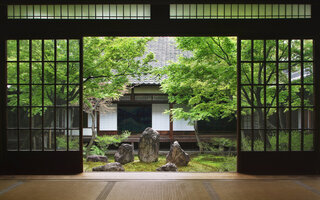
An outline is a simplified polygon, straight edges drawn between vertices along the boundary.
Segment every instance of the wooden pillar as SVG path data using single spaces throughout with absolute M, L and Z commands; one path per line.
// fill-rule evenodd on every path
M 7 89 L 6 84 L 7 80 L 6 67 L 6 38 L 3 33 L 0 37 L 0 91 L 1 95 L 0 104 L 0 108 L 2 112 L 0 114 L 0 174 L 4 174 L 6 166 L 5 168 L 6 163 L 5 159 L 5 155 L 7 144 L 7 134 L 6 130 L 7 126 L 7 113 L 6 109 L 7 99 Z M 4 33 L 6 32 L 5 24 L 7 15 L 7 7 L 4 3 L 4 5 L 0 5 L 0 26 Z
M 169 123 L 170 127 L 169 125 L 170 129 L 169 134 L 170 142 L 172 143 L 174 139 L 173 136 L 173 117 L 171 112 L 170 110 Z M 169 109 L 171 110 L 173 108 L 173 104 L 169 104 Z
M 133 101 L 135 100 L 134 91 L 134 87 L 131 88 L 130 100 Z
M 97 115 L 96 118 L 97 122 L 96 125 L 97 131 L 97 135 L 99 135 L 100 129 L 100 113 L 101 112 L 97 111 Z

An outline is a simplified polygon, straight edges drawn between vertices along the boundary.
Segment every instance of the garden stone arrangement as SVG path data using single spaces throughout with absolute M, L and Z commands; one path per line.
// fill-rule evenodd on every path
M 134 161 L 133 146 L 129 144 L 121 144 L 114 156 L 115 162 L 120 162 L 118 163 L 124 164 L 129 163 Z
M 87 157 L 86 161 L 89 162 L 108 162 L 108 158 L 107 156 L 95 155 L 91 155 Z
M 146 128 L 142 134 L 140 138 L 138 155 L 140 162 L 145 163 L 150 163 L 158 161 L 159 153 L 159 146 L 160 134 L 156 131 L 151 128 Z M 179 143 L 176 140 L 171 146 L 169 151 L 166 157 L 166 164 L 161 166 L 156 169 L 156 171 L 167 172 L 177 172 L 178 170 L 177 166 L 187 166 L 190 160 L 189 156 L 181 147 Z M 92 168 L 92 171 L 126 171 L 122 165 L 129 163 L 134 162 L 133 146 L 129 144 L 121 144 L 114 156 L 115 162 L 100 166 Z M 107 163 L 107 157 L 94 155 L 87 158 L 87 161 L 94 161 L 98 162 L 103 160 Z
M 166 157 L 166 162 L 168 163 L 170 162 L 176 164 L 178 166 L 187 166 L 190 160 L 190 158 L 188 154 L 181 148 L 180 144 L 176 141 L 171 145 L 171 146 L 170 150 Z
M 96 167 L 93 168 L 92 171 L 125 171 L 125 170 L 121 164 L 117 162 L 112 162 L 114 163 L 109 163 L 105 165 Z
M 158 160 L 160 141 L 160 134 L 156 131 L 149 127 L 145 129 L 140 138 L 139 145 L 138 156 L 140 161 L 143 162 L 149 163 L 153 162 L 157 162 Z
M 164 165 L 156 169 L 158 171 L 170 171 L 177 172 L 178 170 L 177 166 L 173 163 L 169 163 L 171 162 L 167 163 Z

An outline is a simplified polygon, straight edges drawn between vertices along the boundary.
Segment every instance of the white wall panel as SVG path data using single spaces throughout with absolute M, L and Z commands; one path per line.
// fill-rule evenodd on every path
M 111 106 L 112 109 L 106 113 L 101 113 L 100 116 L 100 130 L 104 130 L 115 131 L 117 130 L 117 105 L 115 104 Z
M 173 123 L 173 131 L 194 131 L 194 129 L 193 125 L 190 125 L 188 124 L 189 122 L 183 119 L 179 120 L 174 120 Z M 188 109 L 184 106 L 174 104 L 173 108 L 181 108 Z
M 169 131 L 170 129 L 170 127 L 169 114 L 164 114 L 165 110 L 168 110 L 169 108 L 169 104 L 152 104 L 152 128 L 158 131 Z

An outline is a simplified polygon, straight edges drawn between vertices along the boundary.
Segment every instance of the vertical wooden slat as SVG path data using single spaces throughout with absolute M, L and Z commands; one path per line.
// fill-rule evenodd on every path
M 29 87 L 29 116 L 28 114 L 29 118 L 29 133 L 31 136 L 32 138 L 32 40 L 29 40 L 29 85 L 28 83 Z M 32 144 L 33 143 L 30 143 L 30 148 Z M 35 138 L 37 137 L 35 136 L 34 136 Z M 35 148 L 34 150 L 36 150 Z
M 20 94 L 20 62 L 20 40 L 17 40 L 17 94 Z M 20 144 L 19 146 L 20 136 L 20 105 L 20 95 L 17 95 L 17 128 L 17 138 L 18 152 L 20 149 Z M 30 134 L 30 145 L 32 140 Z M 30 151 L 31 149 L 31 144 L 30 146 Z
M 44 77 L 44 70 L 45 72 L 44 65 L 44 58 L 45 50 L 44 45 L 44 41 L 42 38 L 41 42 L 41 46 L 42 58 L 41 57 L 42 63 L 41 62 L 42 66 L 42 71 L 41 75 L 42 75 L 41 79 L 42 81 L 41 85 L 42 89 L 41 87 L 42 92 L 41 107 L 42 119 L 41 126 L 41 130 L 43 137 L 43 144 L 42 142 L 43 150 L 44 152 L 44 89 L 45 91 L 44 82 L 45 82 Z M 52 146 L 51 145 L 51 144 L 52 143 L 48 144 L 48 147 Z M 49 141 L 51 142 L 50 139 Z M 48 136 L 49 138 L 49 135 Z
M 254 61 L 253 63 L 254 57 L 254 40 L 251 40 L 251 84 L 251 100 L 253 105 L 254 103 L 254 93 L 253 95 L 254 87 L 253 85 L 254 81 Z M 251 111 L 251 151 L 254 151 L 254 108 L 252 104 Z
M 79 90 L 80 88 L 79 97 L 79 118 L 79 147 L 80 159 L 81 171 L 83 171 L 83 161 L 82 157 L 83 153 L 83 110 L 82 112 L 83 108 L 83 38 L 82 36 L 80 40 L 79 38 L 80 48 L 80 53 L 79 51 L 80 57 L 79 55 L 80 60 L 79 63 L 80 61 L 79 84 Z
M 314 38 L 313 43 L 313 74 L 314 86 L 313 90 L 314 94 L 314 106 L 315 104 L 314 110 L 315 108 L 314 115 L 314 121 L 313 119 L 314 125 L 314 129 L 315 129 L 313 133 L 315 135 L 313 136 L 314 142 L 313 140 L 314 150 L 317 153 L 316 164 L 317 173 L 319 174 L 320 172 L 320 151 L 319 146 L 320 140 L 319 142 L 320 136 L 320 122 L 319 124 L 320 118 L 320 90 L 319 92 L 320 86 L 320 56 L 319 58 L 320 52 L 320 38 L 318 34 L 317 37 Z
M 291 151 L 291 146 L 292 126 L 292 96 L 291 79 L 291 47 L 292 41 L 293 40 L 289 39 L 288 46 L 288 85 L 289 95 L 289 117 L 288 121 L 289 127 L 289 133 L 288 150 Z
M 264 56 L 263 63 L 263 70 L 264 78 L 263 82 L 264 92 L 263 97 L 264 95 L 264 132 L 264 142 L 263 140 L 264 146 L 264 151 L 268 150 L 267 149 L 267 102 L 266 100 L 267 96 L 266 92 L 267 88 L 266 83 L 267 85 L 266 73 L 267 75 L 266 70 L 267 70 L 266 67 L 266 40 L 263 40 L 263 52 Z
M 57 133 L 57 126 L 56 117 L 57 113 L 56 111 L 57 107 L 57 103 L 56 98 L 57 100 L 57 94 L 56 96 L 57 90 L 56 86 L 57 82 L 57 41 L 58 40 L 54 39 L 54 120 L 53 118 L 54 122 L 54 151 L 58 150 L 57 149 L 57 143 L 56 139 Z
M 301 114 L 301 133 L 300 131 L 301 137 L 300 150 L 303 151 L 304 149 L 304 136 L 305 122 L 304 105 L 304 98 L 305 94 L 304 89 L 305 89 L 304 84 L 304 52 L 303 54 L 304 46 L 304 41 L 302 38 L 300 41 L 300 55 L 301 59 L 300 64 L 301 69 L 300 73 L 301 79 Z
M 6 107 L 7 103 L 7 64 L 6 60 L 7 54 L 7 43 L 5 39 L 1 35 L 0 38 L 0 66 L 4 66 L 0 68 L 0 90 L 1 94 L 3 94 L 2 98 L 0 98 L 0 108 L 2 111 L 0 114 L 0 174 L 4 173 L 5 169 L 6 162 L 5 161 L 5 154 L 7 147 L 7 111 Z M 0 6 L 0 10 L 4 10 L 4 6 Z M 0 16 L 4 16 L 2 15 L 0 14 Z
M 280 122 L 279 124 L 280 116 L 279 99 L 279 41 L 277 38 L 276 43 L 276 111 L 277 115 L 276 120 L 276 151 L 279 151 L 279 132 Z
M 237 156 L 237 172 L 241 171 L 240 166 L 241 166 L 240 161 L 241 163 L 240 153 L 242 144 L 241 143 L 242 139 L 241 138 L 241 86 L 240 88 L 241 80 L 241 41 L 242 41 L 238 36 L 237 41 Z
M 67 118 L 66 123 L 67 128 L 66 126 L 67 141 L 67 151 L 69 151 L 69 116 L 70 118 L 69 113 L 69 53 L 70 55 L 69 51 L 70 49 L 69 45 L 70 41 L 69 39 L 66 40 L 67 44 L 67 86 L 66 84 L 67 88 L 67 95 L 66 104 L 67 112 L 66 114 Z

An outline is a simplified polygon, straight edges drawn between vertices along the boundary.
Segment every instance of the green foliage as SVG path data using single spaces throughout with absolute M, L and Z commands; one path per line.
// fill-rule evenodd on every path
M 44 102 L 44 116 L 51 116 L 47 111 L 48 106 L 52 106 L 55 102 L 59 105 L 66 105 L 67 95 L 70 105 L 78 105 L 80 88 L 77 84 L 79 84 L 80 62 L 80 51 L 79 40 L 69 40 L 69 60 L 78 62 L 60 62 L 55 65 L 53 61 L 67 61 L 67 40 L 56 40 L 56 52 L 55 50 L 55 40 L 44 40 L 43 44 L 41 40 L 32 40 L 32 44 L 27 40 L 19 40 L 19 55 L 17 52 L 17 40 L 9 40 L 7 44 L 8 56 L 8 60 L 13 61 L 18 61 L 17 55 L 20 61 L 26 61 L 33 60 L 32 65 L 28 62 L 21 62 L 19 65 L 19 78 L 17 75 L 17 69 L 18 65 L 14 62 L 8 63 L 8 83 L 12 85 L 8 89 L 8 104 L 14 110 L 17 105 L 17 89 L 16 85 L 18 77 L 20 84 L 42 84 L 42 74 L 46 84 L 50 84 L 57 83 L 56 92 L 54 86 L 50 85 L 45 85 L 43 94 L 42 87 L 38 85 L 32 85 L 31 89 L 28 85 L 21 85 L 19 88 L 19 102 L 20 106 L 29 106 L 30 89 L 32 92 L 32 105 L 37 107 L 33 107 L 32 111 L 32 115 L 41 118 L 42 113 L 42 93 Z M 148 63 L 154 59 L 152 52 L 145 56 L 146 44 L 153 38 L 143 37 L 84 37 L 83 57 L 84 64 L 83 77 L 84 79 L 83 94 L 85 106 L 89 103 L 88 99 L 102 99 L 106 98 L 117 99 L 122 93 L 123 88 L 127 85 L 129 76 L 139 78 L 141 75 L 149 72 L 151 67 Z M 52 119 L 45 119 L 45 126 L 52 122 Z M 29 80 L 30 74 L 30 69 L 32 72 L 32 80 Z M 75 84 L 67 86 L 67 77 L 69 77 L 69 84 Z M 29 52 L 29 45 L 32 45 L 32 52 Z M 46 62 L 42 66 L 42 56 Z M 54 80 L 55 74 L 57 75 L 57 81 Z M 44 46 L 44 55 L 42 55 L 42 50 Z
M 67 136 L 63 135 L 64 136 L 57 136 L 56 139 L 57 145 L 57 149 L 67 149 Z M 79 137 L 77 137 L 69 136 L 69 149 L 72 150 L 79 150 Z
M 301 149 L 301 133 L 298 131 L 292 131 L 291 134 L 291 150 L 294 151 L 300 151 Z M 288 151 L 289 149 L 289 134 L 288 132 L 280 131 L 279 134 L 279 151 Z M 314 141 L 313 139 L 314 135 L 309 133 L 308 134 L 304 134 L 304 150 L 308 151 L 313 149 L 313 145 Z M 275 134 L 267 136 L 270 143 L 270 146 L 266 148 L 269 151 L 275 151 L 276 149 L 276 144 L 277 138 Z M 251 151 L 251 141 L 249 138 L 245 137 L 243 138 L 242 139 L 242 145 L 241 150 L 244 151 Z M 260 139 L 255 139 L 254 142 L 254 151 L 263 151 L 264 149 L 264 142 Z
M 202 142 L 202 143 L 204 150 L 208 151 L 217 152 L 223 152 L 226 147 L 230 151 L 233 147 L 234 151 L 236 147 L 236 141 L 233 139 L 225 138 L 221 138 L 215 137 L 217 138 L 212 138 L 210 142 Z
M 235 117 L 237 101 L 236 100 L 237 79 L 236 66 L 237 61 L 236 42 L 236 38 L 228 37 L 177 37 L 178 48 L 193 53 L 188 57 L 180 57 L 178 61 L 155 72 L 156 74 L 166 76 L 161 85 L 162 91 L 166 93 L 171 103 L 187 105 L 187 108 L 175 108 L 171 110 L 174 118 L 179 119 L 185 119 L 191 121 L 206 120 L 210 117 L 214 118 Z M 262 127 L 264 112 L 262 109 L 266 100 L 267 107 L 266 114 L 268 118 L 275 113 L 276 109 L 271 107 L 276 107 L 276 93 L 279 92 L 278 98 L 279 106 L 287 108 L 289 104 L 289 77 L 288 75 L 289 67 L 291 68 L 291 74 L 295 74 L 295 77 L 301 72 L 301 40 L 291 40 L 291 44 L 286 40 L 279 40 L 279 47 L 278 58 L 276 58 L 276 40 L 267 40 L 265 47 L 263 40 L 254 40 L 254 46 L 251 45 L 251 40 L 241 40 L 241 61 L 261 61 L 254 63 L 253 80 L 251 77 L 251 63 L 241 63 L 241 84 L 257 84 L 253 88 L 246 86 L 241 87 L 239 93 L 241 93 L 241 107 L 250 107 L 255 106 L 254 114 L 260 128 Z M 291 86 L 291 99 L 292 111 L 301 107 L 301 99 L 304 98 L 304 106 L 313 106 L 313 85 L 306 85 L 303 87 L 300 85 Z M 313 47 L 312 40 L 303 40 L 304 54 L 304 60 L 309 61 L 313 60 Z M 305 62 L 304 67 L 305 72 L 304 83 L 313 83 L 313 65 Z M 276 70 L 279 73 L 278 80 L 281 85 L 277 88 L 271 84 L 276 84 Z M 291 82 L 295 84 L 301 84 L 301 78 L 297 78 L 292 78 Z M 242 109 L 242 115 L 251 115 L 250 109 Z M 291 45 L 291 62 L 289 66 L 289 45 Z M 267 63 L 266 70 L 264 73 L 264 60 L 271 61 Z M 271 122 L 267 121 L 271 128 L 277 126 Z M 281 61 L 278 67 L 275 63 L 277 59 Z M 262 84 L 268 84 L 265 92 L 263 87 Z M 285 128 L 284 123 L 280 123 L 280 128 Z M 304 92 L 304 97 L 301 96 L 303 90 Z M 253 58 L 250 56 L 253 51 Z M 286 108 L 283 112 L 287 112 Z
M 154 73 L 168 77 L 162 81 L 161 86 L 162 91 L 166 93 L 171 103 L 187 105 L 187 109 L 183 108 L 176 108 L 172 109 L 173 117 L 177 119 L 185 119 L 191 121 L 205 120 L 210 117 L 219 118 L 234 116 L 236 106 L 236 38 L 224 37 L 177 37 L 176 40 L 180 49 L 192 52 L 192 57 L 180 57 L 178 62 L 162 68 Z
M 149 64 L 149 62 L 153 61 L 154 56 L 151 52 L 143 58 L 146 49 L 146 45 L 148 41 L 152 40 L 152 38 L 142 37 L 86 37 L 84 40 L 84 77 L 86 78 L 84 81 L 84 99 L 96 98 L 97 99 L 117 99 L 122 93 L 123 87 L 130 83 L 128 77 L 134 77 L 138 78 L 142 75 L 148 73 L 152 68 Z
M 131 133 L 128 131 L 123 131 L 123 133 L 119 135 L 109 135 L 97 136 L 95 140 L 96 144 L 97 145 L 93 145 L 91 148 L 90 154 L 93 155 L 106 155 L 108 151 L 109 146 L 111 145 L 118 146 L 118 145 L 129 137 Z
M 105 156 L 106 154 L 106 152 L 98 147 L 99 146 L 93 145 L 90 150 L 90 155 L 100 155 Z

